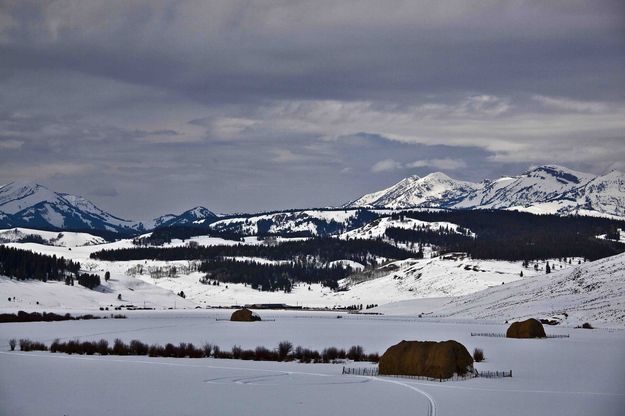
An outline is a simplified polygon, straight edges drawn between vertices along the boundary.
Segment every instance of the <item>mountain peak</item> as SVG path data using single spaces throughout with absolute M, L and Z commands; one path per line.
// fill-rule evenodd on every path
M 429 174 L 422 178 L 423 181 L 453 181 L 455 180 L 444 173 L 440 172 L 434 172 Z
M 215 220 L 218 216 L 208 209 L 202 206 L 196 206 L 196 207 L 189 209 L 178 215 L 173 214 L 169 214 L 155 218 L 152 222 L 153 227 L 157 228 L 194 224 L 202 224 L 206 222 L 206 220 Z
M 548 165 L 534 166 L 524 173 L 524 175 L 530 177 L 537 176 L 544 177 L 544 175 L 552 177 L 561 182 L 568 182 L 576 184 L 581 184 L 586 183 L 592 179 L 593 179 L 593 175 L 573 170 L 568 168 L 553 164 Z

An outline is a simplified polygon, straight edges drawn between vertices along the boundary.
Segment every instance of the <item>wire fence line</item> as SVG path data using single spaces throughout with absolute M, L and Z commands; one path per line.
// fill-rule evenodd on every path
M 501 337 L 505 338 L 507 334 L 503 333 L 485 333 L 471 332 L 471 336 L 480 337 Z M 553 334 L 549 335 L 545 335 L 547 336 L 544 338 L 570 338 L 570 334 Z
M 393 375 L 379 374 L 378 368 L 372 367 L 362 367 L 352 368 L 343 366 L 342 374 L 347 375 L 369 376 L 372 377 L 380 376 L 400 378 L 407 379 L 442 382 L 447 381 L 462 381 L 480 377 L 481 378 L 501 378 L 512 377 L 512 370 L 502 371 L 482 371 L 474 370 L 474 372 L 470 372 L 465 375 L 455 375 L 449 378 L 436 378 L 424 376 L 408 375 Z

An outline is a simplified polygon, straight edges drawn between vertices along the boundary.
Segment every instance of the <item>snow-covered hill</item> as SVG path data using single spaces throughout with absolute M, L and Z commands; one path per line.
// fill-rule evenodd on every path
M 205 207 L 197 206 L 178 215 L 174 214 L 168 214 L 155 218 L 152 223 L 150 228 L 155 228 L 177 226 L 186 226 L 196 224 L 207 224 L 216 220 L 219 217 L 214 213 Z
M 64 229 L 89 230 L 87 229 L 127 233 L 143 230 L 143 224 L 132 221 L 122 219 L 102 210 L 89 201 L 79 196 L 55 192 L 39 184 L 24 182 L 12 182 L 0 187 L 0 210 L 4 215 L 4 219 L 0 216 L 0 227 L 5 228 L 17 226 L 30 228 L 62 230 Z
M 394 219 L 391 217 L 382 217 L 356 229 L 341 234 L 338 238 L 349 239 L 371 239 L 384 238 L 386 231 L 390 228 L 398 228 L 412 230 L 419 230 L 438 231 L 443 230 L 446 232 L 452 232 L 473 237 L 476 235 L 470 231 L 453 223 L 447 222 L 428 222 L 406 217 L 402 217 L 398 219 Z
M 567 324 L 574 325 L 587 322 L 603 324 L 607 323 L 625 326 L 625 254 L 620 254 L 615 256 L 587 263 L 547 275 L 541 274 L 460 297 L 431 300 L 414 300 L 387 304 L 378 308 L 380 312 L 391 314 L 421 314 L 462 318 L 502 320 L 515 320 L 529 317 L 546 318 L 557 318 Z
M 480 183 L 457 181 L 441 173 L 431 174 L 423 178 L 414 176 L 404 179 L 391 187 L 362 197 L 345 205 L 345 207 L 383 207 L 400 208 L 423 207 L 439 207 L 461 209 L 512 209 L 544 214 L 548 213 L 566 215 L 576 214 L 585 215 L 625 216 L 625 175 L 617 170 L 598 177 L 555 165 L 546 165 L 533 168 L 522 174 L 514 177 L 505 177 L 492 181 L 484 181 Z
M 107 241 L 101 237 L 91 235 L 87 233 L 67 232 L 54 232 L 20 228 L 14 228 L 6 230 L 0 230 L 0 244 L 27 242 L 39 242 L 46 245 L 68 247 L 76 247 L 90 245 L 104 244 Z
M 359 227 L 376 218 L 377 214 L 367 210 L 347 209 L 343 210 L 311 210 L 279 212 L 245 217 L 228 218 L 214 222 L 210 225 L 211 229 L 222 232 L 227 232 L 244 235 L 283 234 L 296 234 L 317 236 L 322 235 L 335 234 Z
M 103 275 L 108 270 L 112 280 L 104 282 L 99 291 L 92 293 L 81 287 L 67 287 L 61 282 L 47 282 L 29 281 L 18 284 L 12 283 L 7 279 L 0 282 L 0 293 L 24 299 L 21 303 L 7 302 L 5 297 L 0 298 L 0 308 L 16 308 L 30 306 L 40 302 L 41 307 L 61 305 L 87 309 L 116 303 L 117 296 L 120 292 L 125 301 L 171 306 L 171 302 L 176 299 L 164 293 L 174 295 L 182 290 L 186 295 L 186 307 L 216 305 L 224 306 L 253 303 L 281 303 L 319 307 L 342 307 L 357 304 L 381 304 L 411 299 L 461 295 L 471 293 L 492 286 L 506 284 L 524 277 L 545 273 L 545 262 L 540 262 L 527 268 L 520 262 L 473 260 L 461 255 L 421 259 L 411 259 L 387 263 L 375 269 L 363 270 L 363 265 L 347 261 L 334 262 L 350 266 L 355 274 L 339 282 L 342 290 L 334 291 L 319 284 L 296 283 L 291 293 L 259 291 L 243 284 L 223 283 L 218 286 L 203 284 L 200 278 L 205 274 L 195 271 L 190 261 L 173 261 L 143 260 L 110 262 L 91 259 L 89 255 L 98 250 L 134 247 L 131 239 L 104 244 L 73 247 L 52 246 L 33 243 L 10 243 L 6 245 L 73 260 L 81 263 L 81 271 Z M 190 239 L 200 245 L 240 244 L 242 242 L 198 235 Z M 549 260 L 553 270 L 572 266 L 567 262 Z M 247 237 L 242 244 L 268 244 L 253 237 Z M 166 246 L 180 246 L 187 243 L 175 239 Z M 238 258 L 240 260 L 271 262 L 265 259 Z M 166 271 L 176 269 L 175 277 L 170 277 Z M 31 286 L 33 293 L 27 293 Z M 150 299 L 154 292 L 156 299 Z M 79 297 L 71 298 L 72 293 Z

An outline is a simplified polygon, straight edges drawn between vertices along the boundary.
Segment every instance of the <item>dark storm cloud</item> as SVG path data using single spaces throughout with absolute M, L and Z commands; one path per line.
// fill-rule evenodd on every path
M 625 169 L 625 5 L 620 1 L 495 2 L 491 1 L 356 2 L 122 1 L 0 1 L 0 183 L 29 177 L 66 192 L 78 192 L 126 216 L 147 217 L 200 204 L 222 211 L 337 204 L 411 174 L 441 170 L 461 179 L 477 180 L 502 174 L 514 174 L 531 164 L 554 162 L 599 173 L 611 168 Z

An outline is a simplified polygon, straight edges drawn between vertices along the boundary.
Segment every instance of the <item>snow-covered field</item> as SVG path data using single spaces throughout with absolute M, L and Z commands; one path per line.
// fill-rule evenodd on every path
M 228 310 L 176 311 L 129 312 L 126 320 L 71 321 L 51 323 L 22 323 L 0 324 L 0 414 L 15 415 L 63 414 L 70 415 L 194 415 L 198 414 L 241 415 L 331 414 L 378 415 L 454 415 L 459 414 L 492 415 L 622 415 L 625 402 L 625 330 L 590 330 L 546 327 L 548 333 L 569 334 L 571 338 L 536 340 L 470 337 L 470 332 L 503 332 L 506 326 L 499 323 L 420 319 L 412 317 L 342 315 L 344 319 L 336 319 L 337 313 L 259 312 L 263 318 L 276 320 L 249 324 L 218 321 L 214 318 L 228 317 Z M 513 370 L 513 377 L 504 379 L 478 379 L 442 383 L 393 378 L 371 378 L 340 375 L 342 365 L 256 362 L 207 359 L 175 359 L 140 357 L 73 356 L 43 352 L 8 352 L 8 339 L 24 337 L 49 342 L 55 339 L 138 339 L 149 343 L 184 342 L 210 342 L 227 349 L 236 344 L 248 349 L 260 345 L 274 347 L 282 340 L 317 349 L 329 346 L 346 347 L 359 343 L 369 352 L 380 352 L 403 339 L 430 340 L 456 339 L 472 351 L 476 346 L 484 349 L 487 360 L 475 365 L 480 370 Z M 368 366 L 362 363 L 351 366 Z

